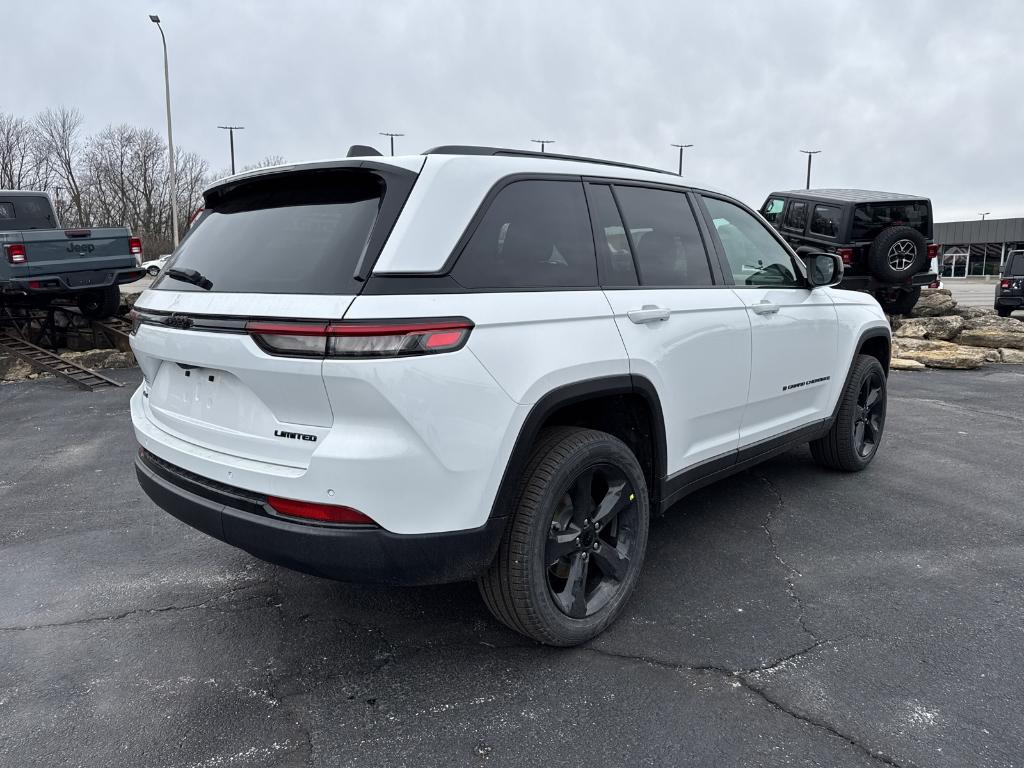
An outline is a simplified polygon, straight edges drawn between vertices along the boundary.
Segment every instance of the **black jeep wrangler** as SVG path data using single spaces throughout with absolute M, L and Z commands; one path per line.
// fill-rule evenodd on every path
M 907 195 L 849 189 L 818 189 L 777 192 L 770 194 L 760 210 L 765 219 L 774 226 L 799 253 L 826 251 L 840 255 L 846 268 L 840 288 L 865 291 L 872 294 L 888 314 L 908 314 L 917 302 L 922 288 L 937 279 L 928 268 L 939 249 L 932 241 L 932 215 L 930 199 Z

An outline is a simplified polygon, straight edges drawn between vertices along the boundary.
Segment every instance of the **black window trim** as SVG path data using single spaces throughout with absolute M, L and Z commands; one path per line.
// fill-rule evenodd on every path
M 758 213 L 740 201 L 723 194 L 704 190 L 694 190 L 698 198 L 699 208 L 711 235 L 718 258 L 720 268 L 723 272 L 726 286 L 735 289 L 749 290 L 753 289 L 762 290 L 769 288 L 773 290 L 805 290 L 811 287 L 807 277 L 806 267 L 793 248 L 772 225 L 766 223 Z M 704 198 L 716 199 L 736 206 L 750 214 L 776 241 L 789 256 L 801 284 L 796 286 L 741 285 L 736 283 L 723 245 L 715 229 L 712 216 L 704 203 Z

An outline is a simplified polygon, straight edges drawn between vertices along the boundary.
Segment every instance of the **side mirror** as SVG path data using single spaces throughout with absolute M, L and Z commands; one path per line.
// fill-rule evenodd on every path
M 839 255 L 823 252 L 800 254 L 807 265 L 808 280 L 812 288 L 837 285 L 842 281 L 844 269 L 843 263 Z

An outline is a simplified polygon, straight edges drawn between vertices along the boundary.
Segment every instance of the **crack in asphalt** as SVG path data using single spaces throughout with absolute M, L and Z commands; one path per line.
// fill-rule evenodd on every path
M 121 620 L 139 614 L 155 614 L 206 608 L 214 603 L 227 598 L 234 594 L 260 585 L 260 583 L 251 583 L 235 587 L 223 593 L 198 603 L 166 606 L 154 608 L 137 608 L 114 614 L 88 617 L 60 622 L 33 625 L 11 626 L 0 627 L 0 631 L 7 632 L 20 632 L 58 628 L 95 623 Z M 247 598 L 247 601 L 258 599 L 263 596 L 259 595 Z
M 825 720 L 792 709 L 780 700 L 769 695 L 765 688 L 748 678 L 754 675 L 775 669 L 783 664 L 805 656 L 822 647 L 837 642 L 830 640 L 818 640 L 811 645 L 761 666 L 745 669 L 733 669 L 719 665 L 688 665 L 648 656 L 628 654 L 586 646 L 578 649 L 611 658 L 654 666 L 680 672 L 715 673 L 732 680 L 776 710 L 806 724 L 819 729 L 843 741 L 872 759 L 892 768 L 917 768 L 915 763 L 902 763 L 886 753 L 869 747 Z
M 784 578 L 788 595 L 798 610 L 797 620 L 801 627 L 802 631 L 818 642 L 819 636 L 806 624 L 806 608 L 796 589 L 795 578 L 802 578 L 803 574 L 781 556 L 777 543 L 771 529 L 771 525 L 775 516 L 773 508 L 769 505 L 764 522 L 760 525 L 767 537 L 772 555 L 785 572 Z M 752 473 L 754 477 L 759 479 L 764 483 L 776 501 L 775 510 L 781 513 L 785 510 L 785 502 L 780 491 L 771 479 L 765 475 L 757 473 Z

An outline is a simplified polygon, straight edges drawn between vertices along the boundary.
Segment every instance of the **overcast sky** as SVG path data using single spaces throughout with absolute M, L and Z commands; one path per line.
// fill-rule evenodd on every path
M 822 149 L 815 158 L 812 185 L 881 189 L 932 197 L 937 219 L 1024 216 L 1024 3 L 1014 0 L 856 0 L 845 2 L 630 0 L 626 2 L 555 0 L 361 1 L 40 0 L 2 3 L 5 72 L 0 109 L 25 116 L 61 103 L 81 109 L 89 132 L 124 121 L 166 131 L 160 35 L 146 14 L 159 13 L 169 41 L 175 142 L 205 156 L 216 169 L 228 166 L 228 140 L 217 124 L 245 125 L 235 144 L 239 166 L 276 153 L 290 162 L 343 156 L 352 142 L 387 147 L 377 131 L 400 131 L 399 153 L 417 153 L 437 144 L 457 143 L 528 147 L 530 138 L 555 138 L 552 150 L 674 168 L 677 159 L 669 143 L 693 143 L 684 163 L 688 179 L 727 191 L 756 206 L 772 190 L 804 186 L 805 149 Z

